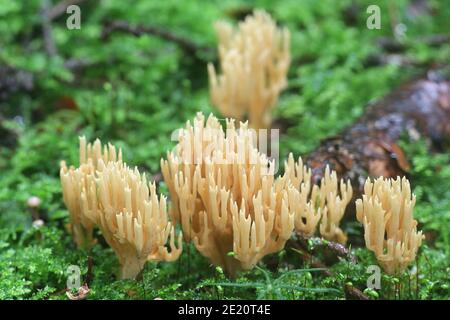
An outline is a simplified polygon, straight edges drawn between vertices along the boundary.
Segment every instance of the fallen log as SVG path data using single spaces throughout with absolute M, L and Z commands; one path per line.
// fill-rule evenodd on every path
M 362 191 L 364 182 L 368 175 L 372 177 L 384 176 L 388 177 L 405 176 L 410 169 L 410 165 L 404 152 L 398 144 L 399 139 L 406 135 L 413 141 L 425 138 L 431 151 L 442 151 L 449 145 L 450 137 L 450 82 L 434 72 L 430 72 L 424 77 L 404 84 L 387 96 L 368 106 L 364 114 L 351 126 L 343 130 L 341 134 L 323 140 L 318 148 L 306 156 L 306 162 L 312 169 L 312 181 L 319 184 L 327 165 L 336 171 L 340 178 L 349 179 L 352 183 L 354 191 L 354 197 L 359 197 Z

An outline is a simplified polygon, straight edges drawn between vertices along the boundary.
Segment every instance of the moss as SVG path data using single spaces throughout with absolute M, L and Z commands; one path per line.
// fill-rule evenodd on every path
M 15 146 L 0 144 L 0 299 L 67 299 L 64 293 L 69 265 L 79 265 L 82 280 L 87 278 L 89 254 L 93 259 L 90 299 L 233 299 L 275 298 L 296 299 L 344 298 L 343 286 L 348 282 L 364 290 L 367 277 L 366 266 L 375 263 L 373 255 L 365 249 L 353 248 L 359 263 L 354 265 L 342 260 L 332 267 L 335 277 L 326 277 L 316 272 L 293 274 L 278 282 L 291 288 L 274 287 L 272 282 L 290 270 L 308 269 L 295 252 L 285 252 L 284 256 L 273 255 L 266 258 L 261 268 L 243 274 L 230 285 L 216 285 L 228 281 L 191 247 L 184 252 L 179 262 L 171 264 L 147 264 L 140 281 L 117 281 L 118 263 L 112 251 L 101 241 L 90 252 L 76 251 L 65 228 L 69 216 L 62 202 L 58 175 L 59 161 L 63 159 L 76 164 L 76 145 L 79 134 L 91 140 L 98 136 L 123 148 L 129 162 L 152 174 L 158 173 L 160 157 L 172 146 L 171 133 L 199 110 L 207 113 L 212 111 L 209 101 L 205 58 L 188 55 L 173 44 L 151 36 L 135 37 L 118 32 L 106 40 L 100 38 L 102 21 L 108 18 L 164 27 L 199 44 L 214 47 L 216 42 L 212 24 L 218 18 L 235 19 L 232 13 L 242 8 L 255 7 L 267 9 L 279 23 L 290 28 L 292 36 L 292 64 L 288 75 L 289 87 L 281 96 L 275 115 L 276 123 L 283 127 L 280 155 L 283 160 L 290 150 L 298 155 L 312 150 L 322 138 L 335 134 L 358 117 L 369 102 L 384 95 L 406 79 L 422 73 L 431 65 L 448 64 L 450 45 L 426 46 L 420 38 L 450 30 L 450 7 L 442 1 L 429 1 L 432 12 L 413 19 L 408 12 L 409 0 L 396 1 L 393 9 L 382 1 L 382 30 L 368 30 L 365 24 L 369 0 L 311 1 L 286 0 L 281 3 L 266 0 L 222 2 L 176 1 L 141 1 L 133 6 L 118 0 L 98 5 L 86 4 L 83 8 L 82 32 L 66 30 L 64 18 L 54 20 L 52 24 L 59 56 L 51 58 L 45 54 L 42 38 L 35 36 L 40 24 L 37 14 L 40 1 L 0 1 L 0 28 L 1 40 L 0 63 L 24 69 L 35 74 L 34 88 L 31 92 L 11 93 L 7 100 L 0 100 L 0 125 L 18 137 Z M 378 292 L 380 298 L 395 298 L 391 288 L 401 282 L 400 298 L 448 299 L 449 222 L 450 176 L 448 154 L 430 155 L 424 145 L 405 141 L 404 146 L 413 166 L 412 183 L 418 198 L 415 214 L 429 239 L 419 255 L 418 268 L 412 265 L 413 279 L 384 277 L 385 288 Z M 401 54 L 415 63 L 406 66 L 372 64 L 373 58 L 387 55 L 375 43 L 380 36 L 392 36 L 388 9 L 394 11 L 397 19 L 407 26 L 406 50 Z M 45 227 L 35 229 L 26 201 L 33 194 L 43 200 L 38 213 Z M 64 67 L 64 60 L 74 58 L 88 64 L 82 72 L 73 72 Z M 293 287 L 334 289 L 338 291 L 314 292 Z M 349 224 L 343 227 L 355 233 L 361 232 Z

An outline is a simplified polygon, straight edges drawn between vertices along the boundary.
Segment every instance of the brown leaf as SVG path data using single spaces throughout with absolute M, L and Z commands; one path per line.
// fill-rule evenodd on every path
M 408 172 L 409 172 L 410 168 L 411 168 L 409 163 L 403 151 L 396 143 L 392 143 L 391 146 L 391 159 L 394 155 L 398 165 L 403 171 Z

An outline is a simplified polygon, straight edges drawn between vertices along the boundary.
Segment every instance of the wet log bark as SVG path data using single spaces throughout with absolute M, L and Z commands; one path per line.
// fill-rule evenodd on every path
M 398 144 L 401 137 L 405 136 L 414 141 L 421 138 L 426 140 L 431 151 L 443 151 L 450 143 L 450 81 L 444 79 L 434 72 L 430 72 L 424 77 L 404 84 L 387 96 L 370 105 L 362 116 L 352 125 L 344 130 L 337 136 L 323 140 L 318 148 L 306 156 L 306 162 L 312 169 L 312 178 L 314 183 L 319 183 L 326 166 L 336 170 L 339 177 L 351 180 L 354 190 L 354 198 L 360 196 L 367 175 L 374 177 L 382 176 L 389 177 L 403 176 L 407 174 L 410 168 L 407 156 Z

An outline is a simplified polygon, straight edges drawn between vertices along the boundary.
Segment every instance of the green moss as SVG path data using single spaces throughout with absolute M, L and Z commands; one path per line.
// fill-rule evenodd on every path
M 380 2 L 382 13 L 382 30 L 367 30 L 365 8 L 373 1 L 289 0 L 278 3 L 271 1 L 184 1 L 140 1 L 132 6 L 117 0 L 83 5 L 82 30 L 67 31 L 63 16 L 52 23 L 59 56 L 50 58 L 44 53 L 42 37 L 32 37 L 40 29 L 38 0 L 23 2 L 0 0 L 0 62 L 32 72 L 36 76 L 33 94 L 14 94 L 5 102 L 0 102 L 0 116 L 9 119 L 0 124 L 19 136 L 15 148 L 0 146 L 0 299 L 66 299 L 65 291 L 69 265 L 79 265 L 82 280 L 87 278 L 89 255 L 93 260 L 89 299 L 244 299 L 267 298 L 300 299 L 344 299 L 344 285 L 349 282 L 364 291 L 367 266 L 376 263 L 372 254 L 363 248 L 352 249 L 359 262 L 355 265 L 343 260 L 331 267 L 334 277 L 325 277 L 319 272 L 300 271 L 311 267 L 301 262 L 297 253 L 289 250 L 266 258 L 260 268 L 244 273 L 230 282 L 191 247 L 174 263 L 147 264 L 141 279 L 134 281 L 117 281 L 118 263 L 113 252 L 101 241 L 89 252 L 77 251 L 65 229 L 69 216 L 62 202 L 58 176 L 59 162 L 64 159 L 70 164 L 77 164 L 77 137 L 85 134 L 90 141 L 98 137 L 122 147 L 127 162 L 153 174 L 159 172 L 159 158 L 174 145 L 170 134 L 198 111 L 214 112 L 209 103 L 205 56 L 193 57 L 180 50 L 175 44 L 150 36 L 135 37 L 118 32 L 105 40 L 100 38 L 104 19 L 117 19 L 163 27 L 191 40 L 201 46 L 215 47 L 216 41 L 212 23 L 219 18 L 234 20 L 232 12 L 255 7 L 267 9 L 279 23 L 288 27 L 292 35 L 292 63 L 289 73 L 289 87 L 282 94 L 275 112 L 277 122 L 287 129 L 281 137 L 281 161 L 291 151 L 298 155 L 308 153 L 324 138 L 335 134 L 355 120 L 369 102 L 384 95 L 406 79 L 424 72 L 429 65 L 449 64 L 450 44 L 431 47 L 420 41 L 423 36 L 450 31 L 450 7 L 437 0 L 429 1 L 433 15 L 425 14 L 413 20 L 408 13 L 409 0 L 396 1 L 390 9 L 386 1 Z M 411 178 L 417 198 L 415 214 L 427 236 L 427 245 L 422 246 L 417 266 L 410 266 L 414 278 L 383 276 L 383 290 L 365 293 L 374 298 L 394 298 L 392 291 L 398 281 L 401 285 L 400 298 L 448 299 L 450 166 L 448 154 L 429 155 L 425 144 L 404 141 L 403 145 L 413 168 Z M 392 36 L 389 11 L 407 27 L 404 56 L 416 62 L 410 66 L 370 65 L 371 57 L 385 55 L 375 41 L 381 36 Z M 38 214 L 45 224 L 39 229 L 33 227 L 31 213 L 25 202 L 33 194 L 42 200 Z M 72 72 L 63 66 L 68 58 L 80 59 L 88 65 L 82 72 Z M 348 233 L 360 234 L 361 229 L 349 222 L 345 227 Z M 354 4 L 355 17 L 346 16 Z

